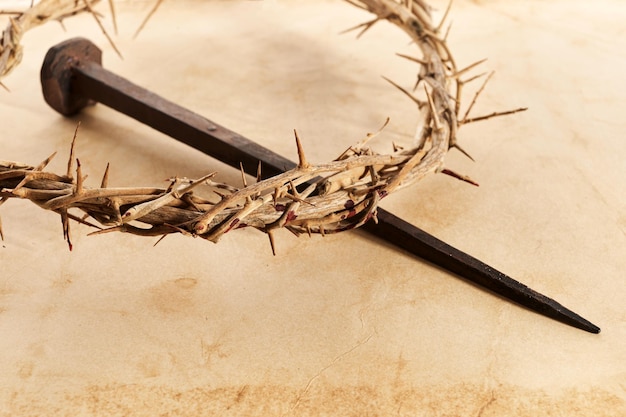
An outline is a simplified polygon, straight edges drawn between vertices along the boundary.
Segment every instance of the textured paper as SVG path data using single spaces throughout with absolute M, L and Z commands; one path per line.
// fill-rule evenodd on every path
M 299 239 L 287 232 L 277 234 L 277 256 L 272 256 L 267 236 L 252 230 L 235 230 L 217 244 L 174 235 L 153 247 L 155 240 L 120 234 L 87 237 L 87 227 L 73 225 L 73 252 L 64 244 L 59 217 L 24 201 L 10 201 L 0 207 L 5 238 L 0 249 L 0 415 L 208 415 L 615 416 L 626 416 L 626 255 L 626 153 L 623 88 L 625 3 L 606 1 L 456 1 L 449 43 L 460 67 L 488 57 L 480 70 L 497 72 L 475 109 L 476 115 L 528 105 L 528 112 L 461 128 L 461 144 L 476 160 L 476 164 L 452 150 L 446 166 L 481 183 L 478 188 L 439 174 L 382 201 L 383 207 L 566 305 L 603 328 L 596 336 L 562 325 L 504 301 L 362 232 Z M 60 151 L 50 168 L 63 173 L 74 127 L 81 122 L 77 151 L 89 184 L 97 184 L 107 162 L 111 163 L 110 185 L 162 185 L 170 175 L 198 177 L 217 169 L 220 180 L 239 184 L 239 172 L 100 105 L 67 120 L 48 108 L 40 94 L 39 69 L 47 48 L 72 36 L 85 36 L 103 48 L 105 67 L 291 158 L 297 158 L 292 131 L 297 128 L 310 162 L 326 162 L 391 118 L 391 123 L 375 144 L 381 150 L 411 139 L 415 126 L 415 105 L 382 79 L 381 74 L 407 87 L 413 84 L 416 68 L 394 53 L 416 53 L 403 33 L 383 22 L 359 39 L 340 32 L 371 17 L 343 1 L 166 1 L 135 41 L 131 36 L 154 2 L 117 2 L 119 34 L 114 38 L 125 59 L 117 57 L 90 16 L 81 16 L 39 28 L 24 36 L 24 63 L 4 81 L 12 93 L 0 92 L 0 158 L 36 164 L 55 151 Z M 446 4 L 437 2 L 439 17 Z

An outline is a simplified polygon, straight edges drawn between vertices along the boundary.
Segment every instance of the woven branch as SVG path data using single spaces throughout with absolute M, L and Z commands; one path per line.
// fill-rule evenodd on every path
M 36 167 L 13 162 L 0 162 L 0 205 L 11 198 L 27 199 L 45 209 L 59 213 L 62 219 L 64 235 L 71 249 L 70 219 L 98 228 L 95 234 L 116 231 L 145 236 L 163 236 L 174 233 L 196 236 L 216 242 L 228 231 L 251 226 L 268 234 L 273 247 L 272 231 L 283 227 L 298 235 L 305 233 L 328 234 L 355 228 L 376 217 L 376 211 L 380 200 L 390 193 L 414 183 L 431 173 L 442 172 L 473 183 L 470 179 L 443 168 L 444 158 L 450 147 L 457 147 L 457 133 L 460 126 L 473 120 L 467 117 L 478 95 L 472 101 L 463 118 L 459 119 L 463 85 L 470 80 L 462 81 L 460 77 L 480 62 L 459 70 L 441 32 L 443 21 L 436 27 L 431 19 L 429 7 L 421 0 L 346 0 L 351 4 L 374 14 L 376 18 L 352 29 L 362 29 L 360 35 L 379 21 L 386 20 L 405 31 L 421 51 L 421 58 L 402 56 L 419 64 L 416 88 L 421 98 L 389 80 L 417 105 L 419 123 L 412 146 L 407 149 L 395 149 L 389 154 L 377 154 L 366 143 L 377 134 L 368 134 L 364 140 L 348 149 L 332 162 L 315 165 L 308 163 L 301 143 L 296 133 L 296 144 L 299 160 L 297 167 L 280 175 L 248 185 L 242 171 L 243 187 L 237 187 L 212 181 L 213 173 L 197 180 L 173 178 L 168 188 L 111 188 L 107 186 L 108 166 L 99 188 L 88 188 L 83 185 L 83 174 L 77 158 L 74 177 L 74 141 L 70 154 L 67 173 L 60 175 L 44 171 L 51 157 Z M 210 191 L 211 197 L 202 198 L 193 192 L 200 188 Z M 70 213 L 71 209 L 83 211 L 83 216 Z

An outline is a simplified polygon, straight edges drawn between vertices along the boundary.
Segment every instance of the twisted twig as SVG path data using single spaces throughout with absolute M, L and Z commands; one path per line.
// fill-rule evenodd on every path
M 36 167 L 10 162 L 0 162 L 0 204 L 10 198 L 22 198 L 30 200 L 41 207 L 59 213 L 62 217 L 64 234 L 70 246 L 69 219 L 101 228 L 96 232 L 121 231 L 139 235 L 158 236 L 177 233 L 193 235 L 215 242 L 224 234 L 234 229 L 249 226 L 270 234 L 277 228 L 286 228 L 297 235 L 303 233 L 331 233 L 355 228 L 372 218 L 376 219 L 376 209 L 381 198 L 434 172 L 443 172 L 471 182 L 466 178 L 443 168 L 443 160 L 450 147 L 458 147 L 456 138 L 459 125 L 483 118 L 468 119 L 467 112 L 461 121 L 458 117 L 464 82 L 460 77 L 475 65 L 459 70 L 441 34 L 442 22 L 436 26 L 431 20 L 428 6 L 420 0 L 346 0 L 352 4 L 373 13 L 377 18 L 355 28 L 362 28 L 361 34 L 378 21 L 387 20 L 405 31 L 423 53 L 420 58 L 404 57 L 419 63 L 418 79 L 419 97 L 390 81 L 417 104 L 420 121 L 413 146 L 408 149 L 397 149 L 386 155 L 374 153 L 366 144 L 367 139 L 343 152 L 335 161 L 314 166 L 307 161 L 301 143 L 296 134 L 299 163 L 295 169 L 251 185 L 245 184 L 240 188 L 212 181 L 212 174 L 197 180 L 174 178 L 168 188 L 107 188 L 108 167 L 100 188 L 92 189 L 83 186 L 83 176 L 79 161 L 73 178 L 73 144 L 66 175 L 58 175 L 43 171 L 50 158 Z M 210 189 L 214 198 L 200 198 L 192 192 L 199 187 Z M 87 216 L 79 217 L 70 213 L 70 209 L 81 209 Z M 103 228 L 88 222 L 88 218 L 95 219 Z

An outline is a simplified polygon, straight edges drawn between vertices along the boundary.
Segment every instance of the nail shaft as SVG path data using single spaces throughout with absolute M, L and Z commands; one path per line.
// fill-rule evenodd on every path
M 264 177 L 274 176 L 298 165 L 234 132 L 126 80 L 104 69 L 99 62 L 99 51 L 85 39 L 74 41 L 68 41 L 53 48 L 47 57 L 42 70 L 42 82 L 46 99 L 53 107 L 62 113 L 68 115 L 78 111 L 78 107 L 66 106 L 69 101 L 86 102 L 90 99 L 108 106 L 223 162 L 238 169 L 243 165 L 247 173 L 254 176 L 258 174 L 258 162 L 262 163 L 261 171 Z M 397 247 L 424 259 L 524 307 L 561 322 L 592 333 L 599 333 L 600 328 L 553 300 L 535 291 L 467 254 L 464 253 L 379 207 L 377 216 L 378 224 L 371 222 L 365 224 L 365 230 Z M 86 58 L 75 62 L 60 53 L 67 49 L 75 49 L 79 50 Z M 58 75 L 69 63 L 71 73 L 68 86 L 67 75 Z M 45 92 L 53 84 L 52 93 Z M 54 62 L 61 62 L 57 69 Z M 74 97 L 64 98 L 66 94 Z

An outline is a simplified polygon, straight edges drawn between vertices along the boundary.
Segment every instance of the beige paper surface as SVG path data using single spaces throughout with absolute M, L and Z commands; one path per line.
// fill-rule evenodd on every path
M 461 130 L 461 143 L 476 160 L 476 164 L 452 150 L 446 165 L 480 182 L 477 188 L 439 174 L 382 201 L 383 207 L 555 299 L 599 325 L 603 333 L 593 335 L 562 325 L 506 302 L 362 232 L 299 239 L 286 232 L 277 235 L 277 256 L 272 256 L 267 237 L 253 230 L 236 230 L 217 244 L 174 235 L 153 247 L 154 240 L 117 233 L 88 238 L 86 226 L 73 226 L 74 251 L 67 251 L 58 216 L 24 201 L 10 201 L 0 207 L 5 238 L 0 251 L 0 415 L 197 415 L 626 416 L 626 193 L 624 93 L 626 3 L 607 1 L 456 1 L 449 44 L 461 67 L 487 56 L 483 69 L 497 72 L 477 106 L 475 115 L 528 105 L 526 113 L 467 126 Z M 100 105 L 68 120 L 46 106 L 40 94 L 39 69 L 47 48 L 72 36 L 85 36 L 103 48 L 105 65 L 129 79 L 249 137 L 292 159 L 296 157 L 292 129 L 297 128 L 310 161 L 324 163 L 392 118 L 376 146 L 411 140 L 415 121 L 414 105 L 379 76 L 384 75 L 410 87 L 416 69 L 394 53 L 414 53 L 404 34 L 382 22 L 360 39 L 338 33 L 371 17 L 342 1 L 166 1 L 136 40 L 131 37 L 153 2 L 117 2 L 120 33 L 114 38 L 125 59 L 118 59 L 89 15 L 65 20 L 66 31 L 53 23 L 26 34 L 24 63 L 4 81 L 12 93 L 0 92 L 0 158 L 36 164 L 55 151 L 60 151 L 50 168 L 63 173 L 75 124 L 81 122 L 77 153 L 90 184 L 97 184 L 107 162 L 111 163 L 110 185 L 161 185 L 170 175 L 197 177 L 218 169 L 220 181 L 239 182 L 239 172 Z

